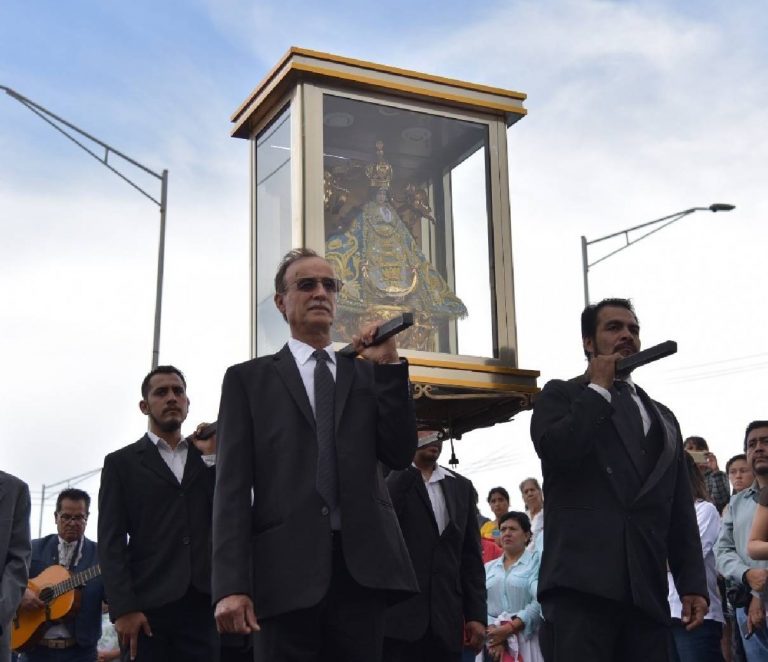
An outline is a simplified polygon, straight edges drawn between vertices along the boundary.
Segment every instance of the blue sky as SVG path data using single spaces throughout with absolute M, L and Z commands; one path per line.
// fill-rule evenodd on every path
M 153 168 L 171 171 L 161 362 L 177 363 L 188 374 L 192 404 L 189 424 L 215 418 L 223 369 L 248 354 L 248 143 L 229 138 L 229 116 L 291 44 L 526 92 L 529 115 L 509 131 L 510 184 L 520 367 L 542 370 L 541 383 L 583 370 L 577 319 L 582 304 L 579 235 L 592 238 L 690 207 L 725 201 L 738 205 L 729 215 L 698 213 L 594 269 L 590 282 L 594 296 L 627 295 L 635 299 L 647 345 L 672 337 L 680 343 L 680 354 L 636 375 L 638 383 L 678 413 L 684 433 L 708 437 L 722 462 L 738 451 L 746 422 L 767 416 L 763 384 L 768 366 L 765 253 L 768 146 L 767 16 L 762 2 L 618 2 L 566 0 L 514 2 L 258 3 L 243 0 L 171 2 L 11 2 L 0 3 L 0 81 Z M 30 482 L 33 489 L 99 466 L 104 454 L 140 437 L 146 423 L 137 408 L 138 386 L 150 362 L 158 222 L 156 208 L 10 98 L 0 94 L 0 359 L 3 368 L 0 466 Z M 539 474 L 523 414 L 513 423 L 469 435 L 457 444 L 461 467 L 483 493 L 495 483 L 512 488 L 525 476 Z M 84 485 L 95 494 L 99 482 Z

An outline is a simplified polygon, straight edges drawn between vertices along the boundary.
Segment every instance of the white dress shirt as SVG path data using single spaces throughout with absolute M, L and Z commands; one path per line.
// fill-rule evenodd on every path
M 149 430 L 147 434 L 151 441 L 156 445 L 161 456 L 180 484 L 182 482 L 188 451 L 188 443 L 186 439 L 182 438 L 174 449 L 164 440 Z
M 444 494 L 440 482 L 447 478 L 455 478 L 454 474 L 449 470 L 445 469 L 438 465 L 436 465 L 429 479 L 424 481 L 425 487 L 431 503 L 433 512 L 438 529 L 439 534 L 442 534 L 448 523 L 450 518 L 447 509 Z
M 315 348 L 301 341 L 291 337 L 288 341 L 288 347 L 292 354 L 297 366 L 314 414 L 315 408 L 314 372 L 317 361 L 312 355 L 315 350 Z M 327 361 L 328 367 L 334 380 L 336 379 L 336 356 L 331 343 L 324 348 L 331 360 Z

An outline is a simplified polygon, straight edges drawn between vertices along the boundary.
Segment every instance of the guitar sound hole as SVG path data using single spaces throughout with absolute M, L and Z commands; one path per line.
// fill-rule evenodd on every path
M 39 594 L 39 599 L 45 603 L 51 602 L 55 598 L 52 588 L 46 587 L 41 590 Z

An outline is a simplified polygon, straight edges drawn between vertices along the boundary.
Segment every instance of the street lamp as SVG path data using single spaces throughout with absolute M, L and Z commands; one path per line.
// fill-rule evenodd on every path
M 0 85 L 0 89 L 19 102 L 54 128 L 158 206 L 160 213 L 160 230 L 156 290 L 154 330 L 152 357 L 152 369 L 157 368 L 159 357 L 159 342 L 160 334 L 164 262 L 168 177 L 168 170 L 164 169 L 161 173 L 157 173 L 98 139 L 43 107 L 6 86 Z M 160 200 L 156 199 L 123 173 L 108 162 L 110 153 L 116 155 L 135 167 L 160 180 L 161 185 Z M 103 157 L 93 151 L 59 125 L 60 124 L 68 128 L 104 149 Z
M 581 235 L 582 261 L 585 306 L 589 306 L 589 296 L 588 273 L 590 268 L 643 239 L 648 236 L 655 233 L 668 226 L 697 211 L 726 212 L 734 209 L 735 205 L 724 203 L 714 203 L 707 207 L 696 207 L 688 209 L 654 220 L 644 223 L 588 241 L 585 236 Z M 588 246 L 616 237 L 624 234 L 626 244 L 591 263 L 588 260 Z M 628 234 L 633 231 L 652 226 L 658 226 L 630 241 Z

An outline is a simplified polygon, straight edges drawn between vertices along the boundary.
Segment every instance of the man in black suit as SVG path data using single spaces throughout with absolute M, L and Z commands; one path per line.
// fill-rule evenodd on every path
M 336 307 L 336 295 L 341 285 L 328 262 L 309 249 L 295 249 L 284 257 L 275 279 L 275 303 L 290 326 L 291 338 L 282 351 L 229 368 L 224 378 L 218 424 L 218 465 L 214 505 L 213 594 L 219 631 L 245 633 L 261 628 L 253 640 L 257 658 L 270 662 L 326 660 L 337 662 L 374 662 L 380 660 L 385 600 L 416 592 L 417 585 L 378 461 L 398 470 L 410 464 L 416 445 L 415 417 L 409 388 L 407 364 L 398 357 L 394 339 L 371 346 L 376 324 L 368 325 L 352 340 L 365 361 L 334 353 L 329 334 Z
M 138 441 L 106 456 L 102 472 L 99 496 L 98 549 L 110 613 L 126 656 L 145 662 L 209 662 L 218 659 L 218 643 L 210 597 L 210 541 L 214 474 L 214 467 L 207 467 L 195 445 L 182 438 L 180 428 L 188 413 L 189 402 L 184 375 L 174 366 L 159 366 L 149 373 L 142 383 L 140 409 L 149 419 L 149 431 Z
M 667 661 L 669 614 L 666 568 L 668 563 L 683 603 L 682 620 L 689 630 L 700 625 L 707 610 L 707 591 L 699 534 L 683 457 L 683 447 L 678 423 L 670 410 L 650 398 L 626 376 L 616 374 L 616 361 L 640 350 L 639 324 L 628 299 L 608 299 L 587 307 L 582 314 L 583 346 L 589 362 L 586 374 L 569 381 L 551 380 L 536 400 L 530 432 L 541 461 L 544 479 L 546 534 L 537 592 L 545 620 L 539 640 L 547 662 Z
M 464 638 L 476 654 L 482 649 L 487 618 L 485 580 L 475 508 L 475 491 L 469 480 L 437 464 L 442 448 L 437 431 L 419 431 L 419 445 L 410 468 L 388 474 L 387 484 L 419 583 L 420 594 L 389 608 L 386 614 L 384 656 L 385 662 L 460 662 Z

